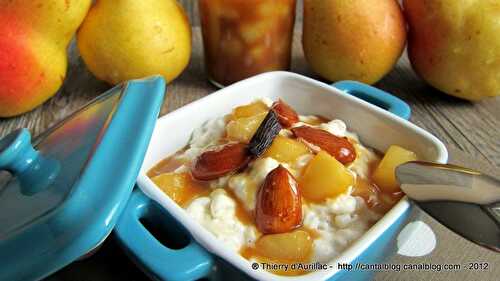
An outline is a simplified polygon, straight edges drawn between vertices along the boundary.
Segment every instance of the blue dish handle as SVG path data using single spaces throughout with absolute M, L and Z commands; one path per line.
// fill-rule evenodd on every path
M 411 115 L 411 111 L 410 107 L 407 103 L 400 99 L 386 92 L 372 86 L 358 82 L 354 81 L 349 81 L 340 81 L 332 84 L 332 86 L 347 93 L 384 109 L 404 119 L 409 120 Z
M 61 168 L 60 163 L 56 160 L 47 158 L 38 152 L 31 144 L 31 135 L 27 129 L 19 129 L 12 132 L 6 136 L 0 139 L 0 170 L 7 170 L 17 177 L 21 188 L 21 192 L 25 195 L 32 195 L 46 188 L 56 180 Z
M 153 201 L 136 188 L 131 197 L 115 228 L 115 234 L 122 245 L 151 277 L 155 280 L 187 281 L 200 279 L 208 276 L 212 269 L 214 262 L 212 256 L 190 237 L 187 246 L 181 249 L 176 250 L 168 248 L 156 239 L 144 226 L 141 222 L 140 219 L 148 215 L 152 208 L 161 208 Z M 166 224 L 171 225 L 172 231 L 178 231 L 179 226 L 175 225 L 174 219 L 167 214 L 162 214 L 161 219 L 170 220 Z

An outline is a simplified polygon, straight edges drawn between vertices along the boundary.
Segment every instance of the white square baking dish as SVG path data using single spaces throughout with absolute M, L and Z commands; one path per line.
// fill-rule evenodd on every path
M 350 131 L 357 133 L 362 143 L 379 151 L 385 151 L 389 145 L 397 144 L 416 152 L 422 160 L 446 164 L 448 155 L 444 144 L 429 133 L 406 120 L 386 110 L 351 95 L 327 84 L 291 72 L 269 72 L 248 79 L 229 86 L 166 115 L 158 120 L 137 182 L 145 196 L 134 195 L 131 201 L 135 201 L 136 206 L 129 206 L 122 217 L 123 220 L 137 221 L 148 212 L 142 211 L 149 202 L 155 201 L 176 221 L 180 223 L 194 240 L 185 249 L 177 250 L 156 249 L 162 247 L 144 227 L 134 226 L 127 227 L 127 222 L 120 223 L 116 230 L 119 239 L 128 251 L 144 269 L 158 279 L 181 280 L 189 280 L 211 275 L 214 255 L 221 258 L 236 269 L 243 276 L 258 280 L 336 280 L 344 274 L 353 274 L 338 269 L 336 265 L 340 263 L 351 263 L 387 251 L 380 243 L 395 240 L 396 230 L 405 222 L 410 210 L 410 203 L 405 196 L 381 219 L 358 240 L 339 256 L 330 262 L 331 267 L 302 276 L 287 277 L 275 275 L 265 271 L 252 269 L 252 264 L 237 253 L 227 248 L 213 235 L 188 216 L 187 213 L 157 187 L 146 174 L 149 169 L 161 160 L 182 148 L 187 144 L 193 130 L 208 120 L 228 114 L 236 106 L 251 102 L 257 98 L 266 97 L 274 100 L 282 98 L 302 115 L 312 114 L 319 115 L 332 119 L 337 118 L 345 121 Z M 384 97 L 377 101 L 376 93 L 366 93 L 380 105 L 384 103 Z M 356 91 L 375 88 L 364 86 Z

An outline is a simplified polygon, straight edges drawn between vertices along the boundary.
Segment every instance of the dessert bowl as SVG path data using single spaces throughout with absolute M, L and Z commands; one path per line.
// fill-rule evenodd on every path
M 208 120 L 228 114 L 235 107 L 263 97 L 273 100 L 283 99 L 301 114 L 315 114 L 331 119 L 342 119 L 351 131 L 356 133 L 362 143 L 378 151 L 384 151 L 391 145 L 400 145 L 416 153 L 421 160 L 446 163 L 448 155 L 445 146 L 434 136 L 406 120 L 410 114 L 409 107 L 402 101 L 380 90 L 360 83 L 347 81 L 337 83 L 332 86 L 300 75 L 287 72 L 268 72 L 234 84 L 166 115 L 158 120 L 137 182 L 140 189 L 133 194 L 115 230 L 117 237 L 128 253 L 141 267 L 155 279 L 166 280 L 195 280 L 201 278 L 236 280 L 248 278 L 259 280 L 338 280 L 347 274 L 350 280 L 367 280 L 368 271 L 352 270 L 347 265 L 357 262 L 368 263 L 381 262 L 393 252 L 397 234 L 409 217 L 411 208 L 408 198 L 404 197 L 362 236 L 343 252 L 328 263 L 326 267 L 301 276 L 279 276 L 266 271 L 229 248 L 193 219 L 148 177 L 147 173 L 156 163 L 184 147 L 189 140 L 194 129 L 199 127 Z M 165 246 L 144 226 L 145 222 L 160 226 L 173 240 L 185 242 L 180 244 Z

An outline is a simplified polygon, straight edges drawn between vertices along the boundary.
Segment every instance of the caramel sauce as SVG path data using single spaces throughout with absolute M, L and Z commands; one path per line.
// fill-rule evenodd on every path
M 161 186 L 158 186 L 178 204 L 185 209 L 194 199 L 204 196 L 209 196 L 212 190 L 208 185 L 208 182 L 200 181 L 193 179 L 190 173 L 183 173 L 182 175 L 184 186 L 173 193 Z M 175 156 L 184 151 L 181 151 L 161 161 L 148 172 L 148 176 L 153 178 L 164 173 L 171 173 L 181 166 L 189 164 Z M 262 251 L 254 246 L 250 247 L 246 246 L 241 249 L 240 254 L 247 259 L 253 258 L 261 262 L 265 262 L 275 264 L 291 264 L 300 262 L 305 263 L 309 260 L 289 260 L 272 258 L 266 257 L 260 254 Z M 245 225 L 255 225 L 253 213 L 246 210 L 243 204 L 238 197 L 234 194 L 232 190 L 225 188 L 226 191 L 231 198 L 237 202 L 235 211 L 235 215 L 240 222 Z M 310 272 L 301 270 L 269 270 L 278 275 L 293 276 L 306 274 Z M 319 237 L 319 234 L 315 231 L 301 226 L 300 230 L 306 231 L 313 240 Z
M 166 173 L 153 178 L 152 179 L 159 188 L 173 200 L 179 205 L 184 208 L 193 200 L 199 197 L 203 196 L 207 196 L 210 194 L 211 190 L 206 183 L 200 182 L 193 179 L 189 173 L 179 173 L 175 174 L 171 173 Z
M 358 176 L 356 179 L 356 182 L 351 195 L 362 197 L 369 208 L 373 211 L 380 214 L 384 214 L 392 208 L 403 196 L 402 192 L 392 193 L 390 194 L 382 192 L 380 188 L 371 180 L 373 173 L 380 162 L 380 160 L 369 162 L 369 172 L 368 170 L 369 180 Z
M 404 194 L 400 192 L 392 194 L 383 193 L 371 179 L 373 173 L 381 160 L 379 160 L 369 162 L 368 178 L 356 177 L 356 182 L 353 188 L 352 195 L 362 197 L 370 209 L 379 214 L 384 214 L 394 206 Z M 209 182 L 200 181 L 196 180 L 191 176 L 190 172 L 182 173 L 183 181 L 183 186 L 172 191 L 159 185 L 161 189 L 183 208 L 187 207 L 194 199 L 204 196 L 209 196 L 213 189 L 209 187 Z M 259 248 L 259 242 L 251 246 L 244 246 L 240 251 L 241 256 L 247 259 L 254 259 L 259 262 L 264 262 L 272 264 L 286 264 L 309 263 L 312 255 L 312 249 L 306 259 L 298 260 L 286 259 L 264 256 L 263 250 Z M 166 173 L 171 173 L 183 165 L 190 166 L 191 163 L 177 156 L 185 152 L 186 147 L 173 155 L 161 161 L 148 171 L 147 175 L 151 178 Z M 253 213 L 246 210 L 244 205 L 231 189 L 224 187 L 227 193 L 236 203 L 235 215 L 242 224 L 247 225 L 255 225 L 255 218 Z M 302 270 L 292 270 L 267 270 L 278 275 L 293 276 L 303 275 L 311 272 Z M 316 230 L 309 229 L 305 227 L 301 227 L 296 230 L 302 230 L 308 233 L 312 242 L 321 236 Z M 315 125 L 330 121 L 319 115 L 317 120 L 313 120 L 308 124 Z M 223 144 L 229 142 L 226 135 L 217 144 Z M 254 188 L 256 193 L 259 187 L 255 186 Z M 309 203 L 303 197 L 303 203 Z M 227 115 L 226 120 L 231 118 L 231 115 Z M 296 179 L 300 183 L 300 177 Z M 262 235 L 259 239 L 266 236 Z
M 229 196 L 236 202 L 237 202 L 235 211 L 235 215 L 240 222 L 245 225 L 254 225 L 254 217 L 253 213 L 248 211 L 245 209 L 243 204 L 238 197 L 234 194 L 232 190 L 231 190 L 227 188 L 225 189 Z
M 295 14 L 295 0 L 258 0 L 246 1 L 221 0 L 217 1 L 209 0 L 199 0 L 200 21 L 204 46 L 205 63 L 209 77 L 216 82 L 223 85 L 227 85 L 262 72 L 273 70 L 287 70 L 290 66 L 292 37 Z
M 165 173 L 169 173 L 175 171 L 175 170 L 183 165 L 187 165 L 190 163 L 184 159 L 177 157 L 178 156 L 182 154 L 186 151 L 185 147 L 174 154 L 162 160 L 150 169 L 147 173 L 148 177 L 152 178 L 158 175 Z
M 354 187 L 352 193 L 353 196 L 357 196 L 362 197 L 369 208 L 371 208 L 375 205 L 378 200 L 378 195 L 379 191 L 377 186 L 373 183 L 369 181 L 366 179 L 359 177 L 357 177 L 355 186 Z
M 177 203 L 183 207 L 187 207 L 194 199 L 205 196 L 209 196 L 213 190 L 209 187 L 209 182 L 205 181 L 200 181 L 193 178 L 190 173 L 184 173 L 183 175 L 186 185 L 182 188 L 175 191 L 175 195 L 170 192 L 160 185 L 159 187 Z M 183 149 L 162 160 L 148 171 L 147 175 L 152 178 L 165 173 L 171 173 L 183 165 L 189 165 L 190 163 L 176 156 L 182 154 L 187 149 Z M 244 208 L 244 206 L 236 195 L 230 189 L 225 188 L 226 191 L 231 198 L 237 203 L 236 206 L 235 215 L 243 224 L 248 225 L 254 224 L 254 216 Z M 226 140 L 221 140 L 221 143 L 226 143 Z
M 250 259 L 253 257 L 259 256 L 258 255 L 255 247 L 251 246 L 244 246 L 240 251 L 240 255 L 246 259 Z
M 312 120 L 306 120 L 308 121 L 303 123 L 305 123 L 313 126 L 317 126 L 323 123 L 327 123 L 327 122 L 331 121 L 331 120 L 320 115 L 315 115 L 316 119 Z
M 174 172 L 175 170 L 183 165 L 189 165 L 189 162 L 177 156 L 181 155 L 186 150 L 185 148 L 162 160 L 148 171 L 147 175 L 157 184 L 159 188 L 178 204 L 182 207 L 185 207 L 196 198 L 209 195 L 211 191 L 208 185 L 208 182 L 199 181 L 193 178 L 189 172 L 183 173 L 176 175 L 183 186 L 179 188 L 179 187 L 171 184 L 168 186 L 163 185 L 154 178 L 156 177 L 165 174 Z
M 189 179 L 188 183 L 184 189 L 182 189 L 182 196 L 181 194 L 182 201 L 178 203 L 180 206 L 184 208 L 188 206 L 194 199 L 205 196 L 209 196 L 211 192 L 210 188 L 208 187 L 207 183 L 198 181 L 194 179 L 189 175 Z

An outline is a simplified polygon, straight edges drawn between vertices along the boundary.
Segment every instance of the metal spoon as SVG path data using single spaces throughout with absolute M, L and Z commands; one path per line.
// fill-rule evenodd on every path
M 428 214 L 453 231 L 473 242 L 494 251 L 500 252 L 500 180 L 492 176 L 484 174 L 478 171 L 449 164 L 440 164 L 418 161 L 414 161 L 398 166 L 396 170 L 396 176 L 404 193 Z

